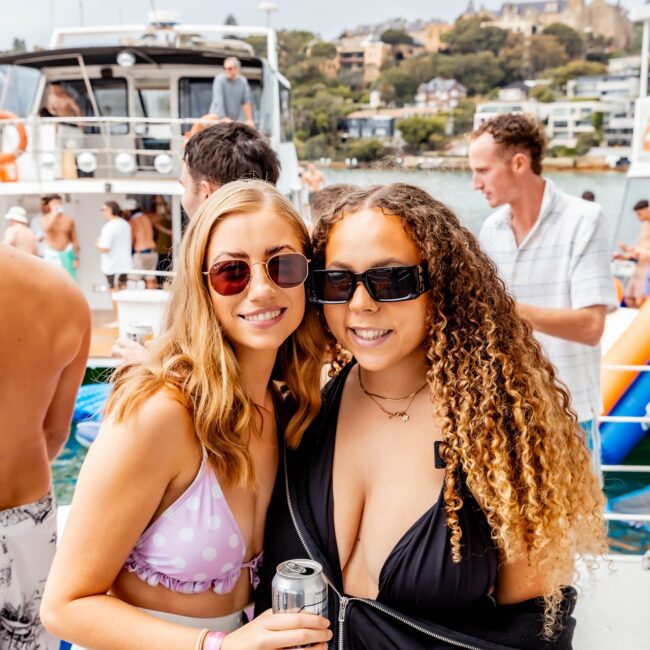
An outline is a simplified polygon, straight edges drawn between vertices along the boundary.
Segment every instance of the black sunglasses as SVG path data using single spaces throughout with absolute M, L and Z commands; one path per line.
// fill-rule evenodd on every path
M 358 283 L 362 283 L 373 300 L 379 302 L 395 302 L 413 300 L 421 295 L 430 288 L 430 284 L 426 263 L 411 266 L 371 268 L 362 273 L 357 273 L 347 270 L 315 270 L 310 274 L 309 287 L 309 298 L 311 302 L 322 304 L 341 304 L 349 302 L 353 296 Z
M 307 277 L 309 261 L 305 256 L 299 253 L 281 253 L 271 257 L 265 262 L 258 262 L 250 264 L 244 260 L 226 260 L 218 262 L 212 265 L 209 271 L 203 273 L 209 276 L 209 280 L 212 287 L 218 294 L 225 296 L 235 295 L 243 292 L 250 282 L 253 266 L 257 264 L 264 264 L 267 275 L 275 285 L 281 288 L 294 288 L 304 283 Z

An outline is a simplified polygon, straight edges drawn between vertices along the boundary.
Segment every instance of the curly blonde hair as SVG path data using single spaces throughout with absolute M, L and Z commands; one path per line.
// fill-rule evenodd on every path
M 462 482 L 466 484 L 483 508 L 504 562 L 526 559 L 543 576 L 545 605 L 544 634 L 551 637 L 563 597 L 562 588 L 576 578 L 575 555 L 595 556 L 606 551 L 606 529 L 602 512 L 605 499 L 592 469 L 590 456 L 566 389 L 559 380 L 527 323 L 518 317 L 515 304 L 498 275 L 494 264 L 481 249 L 478 242 L 448 207 L 417 187 L 398 183 L 386 186 L 374 186 L 342 197 L 318 223 L 312 236 L 315 268 L 324 268 L 327 239 L 334 224 L 346 215 L 362 208 L 374 208 L 402 218 L 406 231 L 429 266 L 431 310 L 424 344 L 428 361 L 427 377 L 435 414 L 442 423 L 443 442 L 441 454 L 446 463 L 443 496 L 448 518 L 453 561 L 460 562 L 462 538 L 458 512 L 463 505 Z M 331 339 L 330 350 L 336 350 Z
M 171 285 L 171 298 L 161 332 L 151 347 L 144 363 L 124 366 L 114 374 L 115 386 L 106 407 L 107 416 L 122 422 L 146 399 L 160 389 L 167 388 L 191 412 L 197 436 L 206 449 L 213 466 L 223 480 L 241 485 L 252 485 L 256 478 L 247 443 L 250 434 L 258 431 L 259 414 L 256 406 L 247 395 L 240 379 L 237 358 L 217 319 L 207 284 L 206 256 L 208 245 L 218 224 L 232 214 L 241 215 L 265 210 L 287 220 L 302 244 L 305 255 L 310 258 L 310 240 L 304 224 L 288 200 L 268 183 L 248 180 L 230 183 L 217 191 L 203 203 L 189 224 L 175 266 L 176 273 Z M 286 426 L 285 437 L 290 444 L 299 439 L 320 408 L 319 378 L 326 345 L 316 309 L 306 301 L 305 315 L 298 329 L 280 346 L 271 378 L 292 401 L 292 414 Z

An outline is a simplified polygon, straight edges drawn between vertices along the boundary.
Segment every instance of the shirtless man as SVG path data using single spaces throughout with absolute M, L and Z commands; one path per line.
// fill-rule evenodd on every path
M 59 117 L 77 117 L 82 115 L 82 111 L 77 102 L 63 87 L 61 83 L 53 82 L 48 87 L 46 102 L 46 109 L 51 115 Z
M 638 241 L 632 246 L 617 241 L 619 251 L 614 255 L 615 259 L 632 260 L 636 262 L 636 269 L 626 285 L 624 296 L 627 307 L 639 308 L 647 298 L 646 287 L 646 278 L 650 269 L 650 203 L 645 199 L 637 202 L 633 208 L 641 225 Z
M 124 211 L 129 217 L 129 223 L 131 227 L 132 236 L 133 258 L 133 269 L 138 270 L 145 270 L 156 271 L 158 262 L 158 254 L 154 237 L 153 226 L 151 220 L 140 208 L 134 199 L 127 199 L 124 205 Z M 144 278 L 148 289 L 155 289 L 158 287 L 156 276 L 151 275 Z M 139 274 L 135 277 L 139 280 L 143 278 Z
M 63 202 L 61 196 L 57 194 L 43 196 L 43 208 L 42 227 L 44 232 L 43 257 L 46 261 L 61 267 L 67 271 L 73 279 L 76 279 L 76 271 L 79 265 L 79 247 L 74 220 L 63 212 Z
M 56 508 L 51 487 L 50 463 L 60 451 L 68 437 L 77 391 L 84 375 L 91 330 L 89 309 L 80 291 L 69 278 L 55 272 L 42 260 L 0 243 L 0 313 L 7 316 L 0 331 L 0 412 L 2 416 L 2 434 L 0 438 L 0 648 L 7 650 L 30 648 L 54 650 L 59 643 L 43 629 L 38 614 L 43 588 L 55 550 L 56 534 Z
M 309 163 L 306 172 L 302 175 L 302 179 L 308 190 L 310 196 L 315 193 L 323 189 L 325 182 L 325 178 L 321 171 L 313 163 Z M 311 197 L 310 202 L 311 204 Z
M 13 206 L 9 210 L 5 217 L 8 223 L 3 242 L 8 245 L 33 255 L 38 255 L 38 242 L 35 235 L 29 226 L 26 211 L 21 206 Z

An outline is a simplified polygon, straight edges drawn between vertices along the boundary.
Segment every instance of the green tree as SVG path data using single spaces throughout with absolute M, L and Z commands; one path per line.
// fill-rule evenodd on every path
M 403 30 L 397 29 L 387 29 L 381 34 L 380 39 L 383 42 L 391 45 L 406 44 L 413 44 L 414 42 L 413 38 L 409 34 Z
M 417 149 L 429 141 L 432 135 L 444 135 L 447 122 L 447 117 L 437 115 L 428 117 L 422 116 L 413 116 L 399 121 L 396 126 L 400 130 L 403 140 L 413 149 Z
M 325 78 L 321 70 L 318 65 L 318 61 L 310 58 L 307 58 L 286 68 L 285 73 L 286 76 L 292 84 L 312 84 L 318 82 L 324 82 Z
M 309 46 L 315 39 L 314 34 L 308 31 L 301 30 L 278 31 L 279 59 L 280 68 L 286 68 L 304 60 L 306 56 L 306 52 Z
M 312 57 L 319 57 L 329 59 L 335 58 L 337 53 L 336 46 L 332 43 L 323 41 L 319 41 L 310 46 L 310 53 Z
M 499 52 L 498 58 L 504 71 L 504 78 L 503 82 L 507 84 L 525 79 L 529 76 L 529 63 L 526 38 L 522 34 L 515 32 L 510 32 L 504 45 Z
M 530 68 L 533 74 L 538 73 L 548 68 L 553 68 L 564 65 L 568 60 L 568 56 L 562 44 L 558 41 L 556 37 L 548 34 L 539 34 L 531 37 L 528 44 L 529 54 Z
M 543 103 L 548 103 L 556 101 L 556 96 L 552 89 L 549 86 L 540 84 L 533 87 L 530 93 L 531 98 Z
M 410 76 L 419 84 L 428 82 L 436 76 L 436 69 L 433 58 L 429 55 L 425 55 L 408 59 L 407 59 L 400 64 L 400 68 Z
M 400 67 L 395 66 L 382 71 L 376 85 L 381 92 L 384 101 L 389 102 L 393 102 L 399 106 L 401 106 L 408 101 L 412 101 L 418 86 L 418 81 L 411 76 L 408 72 Z
M 627 53 L 632 54 L 637 54 L 641 53 L 642 47 L 642 43 L 643 23 L 636 23 L 634 26 L 634 30 L 632 39 L 627 49 Z
M 301 147 L 300 156 L 301 159 L 314 160 L 329 156 L 331 149 L 328 143 L 328 137 L 324 134 L 320 134 L 306 140 Z
M 571 59 L 575 59 L 581 57 L 585 45 L 581 34 L 564 23 L 552 23 L 543 29 L 542 34 L 554 36 L 563 47 L 567 55 Z M 550 67 L 548 65 L 544 67 Z
M 496 55 L 505 43 L 508 35 L 508 31 L 492 26 L 481 26 L 486 19 L 481 15 L 458 19 L 451 30 L 442 34 L 442 40 L 447 43 L 450 54 L 464 54 L 490 51 Z
M 583 61 L 571 61 L 564 65 L 546 70 L 542 73 L 542 77 L 550 79 L 553 87 L 558 90 L 563 88 L 569 80 L 582 76 L 593 76 L 607 74 L 607 66 L 601 62 Z
M 253 48 L 255 55 L 261 57 L 267 57 L 267 40 L 265 36 L 250 36 L 242 40 L 244 40 L 251 45 Z
M 233 14 L 228 14 L 224 22 L 225 25 L 233 26 L 237 26 L 238 24 L 237 20 Z
M 438 74 L 445 78 L 454 78 L 464 85 L 470 95 L 485 94 L 504 80 L 505 74 L 497 57 L 490 51 L 476 53 L 442 57 L 438 58 Z
M 454 127 L 454 133 L 457 134 L 466 133 L 473 130 L 474 115 L 476 110 L 476 104 L 472 99 L 466 98 L 467 99 L 460 100 L 457 106 L 453 111 Z
M 598 134 L 594 132 L 595 133 L 581 133 L 577 136 L 576 140 L 575 153 L 578 155 L 584 155 L 588 153 L 591 148 L 600 145 L 600 138 Z
M 599 141 L 602 141 L 604 134 L 604 116 L 602 112 L 598 111 L 593 113 L 591 118 L 592 124 L 598 137 Z
M 380 140 L 372 138 L 370 139 L 362 139 L 350 141 L 346 148 L 346 157 L 355 158 L 359 161 L 364 162 L 372 162 L 384 157 L 386 152 L 384 145 Z

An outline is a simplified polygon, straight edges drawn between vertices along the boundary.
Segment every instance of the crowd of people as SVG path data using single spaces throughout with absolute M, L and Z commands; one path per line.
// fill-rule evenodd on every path
M 341 648 L 571 648 L 577 560 L 591 567 L 608 546 L 598 471 L 599 345 L 606 313 L 616 306 L 606 225 L 599 204 L 567 195 L 542 174 L 544 133 L 532 119 L 507 114 L 493 118 L 473 134 L 469 153 L 474 186 L 495 210 L 476 239 L 448 207 L 418 187 L 402 183 L 364 187 L 342 185 L 313 189 L 311 236 L 292 204 L 274 188 L 280 169 L 272 148 L 250 125 L 223 121 L 194 135 L 186 144 L 181 180 L 189 222 L 174 268 L 170 303 L 160 335 L 147 347 L 123 344 L 101 430 L 82 467 L 66 528 L 54 558 L 49 462 L 62 446 L 88 348 L 88 309 L 72 281 L 51 273 L 43 284 L 44 261 L 6 246 L 0 247 L 0 300 L 21 317 L 1 330 L 0 351 L 11 350 L 0 406 L 14 414 L 0 448 L 0 520 L 4 537 L 0 566 L 10 568 L 9 589 L 0 582 L 0 647 L 17 648 L 15 619 L 26 616 L 35 647 L 54 648 L 56 636 L 88 649 L 252 650 L 307 646 L 324 650 L 334 637 Z M 328 616 L 270 612 L 271 580 L 280 561 L 309 556 L 322 564 L 330 586 Z M 75 314 L 47 368 L 23 382 L 15 373 L 32 368 L 39 349 L 25 333 L 56 318 L 60 309 Z M 104 202 L 105 225 L 98 244 L 104 254 L 121 235 L 120 206 Z M 21 562 L 26 549 L 47 545 L 39 565 Z M 40 458 L 30 475 L 20 471 L 29 455 Z M 53 283 L 67 289 L 55 306 Z M 149 229 L 138 252 L 146 260 Z

